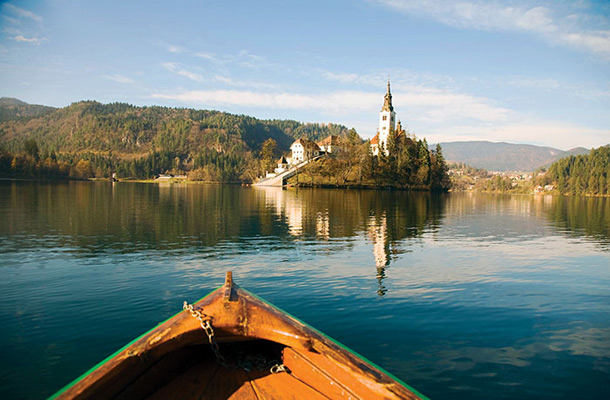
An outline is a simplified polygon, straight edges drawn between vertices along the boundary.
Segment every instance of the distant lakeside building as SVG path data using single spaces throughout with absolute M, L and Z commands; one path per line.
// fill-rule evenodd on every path
M 297 139 L 290 147 L 292 154 L 291 158 L 288 160 L 289 164 L 294 165 L 319 156 L 323 154 L 328 154 L 333 152 L 334 147 L 336 152 L 340 140 L 338 136 L 334 135 L 330 135 L 317 143 L 311 140 L 305 139 Z

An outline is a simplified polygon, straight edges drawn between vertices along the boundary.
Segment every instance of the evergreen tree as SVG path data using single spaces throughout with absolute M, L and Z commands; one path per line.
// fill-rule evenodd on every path
M 23 145 L 25 153 L 31 157 L 36 161 L 40 160 L 39 159 L 39 148 L 36 140 L 31 138 L 26 140 Z

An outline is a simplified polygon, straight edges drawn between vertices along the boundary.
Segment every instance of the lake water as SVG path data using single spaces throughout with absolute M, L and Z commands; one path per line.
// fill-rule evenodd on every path
M 433 399 L 503 399 L 610 398 L 610 199 L 468 194 L 431 195 L 426 193 L 316 189 L 263 189 L 213 185 L 167 185 L 96 182 L 43 183 L 0 181 L 0 391 L 4 399 L 45 398 L 141 333 L 181 310 L 183 300 L 195 301 L 222 284 L 225 272 L 232 269 L 237 283 L 352 348 Z

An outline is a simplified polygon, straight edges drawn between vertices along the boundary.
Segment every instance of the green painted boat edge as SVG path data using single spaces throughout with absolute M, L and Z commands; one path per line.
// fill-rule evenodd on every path
M 126 349 L 142 338 L 147 335 L 161 325 L 174 318 L 185 310 L 181 310 L 181 311 L 161 322 L 149 330 L 145 332 L 122 347 L 89 369 L 71 382 L 66 385 L 53 395 L 47 399 L 49 400 L 53 400 L 61 395 L 77 384 L 83 379 L 94 371 Z M 207 294 L 196 302 L 200 302 L 224 286 L 223 285 Z
M 243 291 L 262 302 L 292 318 L 333 343 L 339 347 L 353 354 L 367 363 L 371 365 L 387 375 L 405 387 L 424 400 L 430 400 L 430 399 L 400 379 L 360 354 L 343 344 L 289 313 L 264 299 L 238 286 Z M 114 357 L 154 330 L 159 326 L 174 318 L 185 310 L 181 311 L 161 322 L 149 330 L 145 332 L 102 360 L 47 399 L 53 400 L 77 384 L 83 379 L 97 369 Z M 225 285 L 223 285 L 209 293 L 195 303 L 198 303 L 211 295 Z
M 344 350 L 353 354 L 367 363 L 376 368 L 396 381 L 411 391 L 423 400 L 430 400 L 429 398 L 414 388 L 384 369 L 357 352 L 351 349 L 342 343 L 336 340 L 303 321 L 282 309 L 260 297 L 242 288 L 239 288 L 251 296 L 279 311 L 285 314 L 291 318 L 304 325 L 316 333 L 338 346 Z

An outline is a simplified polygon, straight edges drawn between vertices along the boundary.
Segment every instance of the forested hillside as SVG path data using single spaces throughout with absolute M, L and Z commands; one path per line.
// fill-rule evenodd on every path
M 26 103 L 17 99 L 12 98 L 2 97 L 0 100 L 0 122 L 13 119 L 21 119 L 21 120 L 46 114 L 56 110 L 54 107 L 52 107 L 41 105 L 35 105 Z
M 592 149 L 589 154 L 585 155 L 572 156 L 564 158 L 551 165 L 546 173 L 539 179 L 537 183 L 542 185 L 547 184 L 553 184 L 558 192 L 562 194 L 583 195 L 610 195 L 610 144 L 596 149 Z
M 27 170 L 29 175 L 47 176 L 68 173 L 77 177 L 109 177 L 114 171 L 124 178 L 151 178 L 156 174 L 168 171 L 181 172 L 202 169 L 202 179 L 221 182 L 247 180 L 260 172 L 257 158 L 264 141 L 270 138 L 277 142 L 277 153 L 287 151 L 291 143 L 297 138 L 305 137 L 316 141 L 330 135 L 347 136 L 348 129 L 344 126 L 332 124 L 303 123 L 289 120 L 262 120 L 242 115 L 235 115 L 217 111 L 161 107 L 138 107 L 123 103 L 102 104 L 94 101 L 82 101 L 60 109 L 49 108 L 32 110 L 32 106 L 14 99 L 7 99 L 0 107 L 0 147 L 2 154 L 2 170 L 5 174 L 10 171 Z M 30 165 L 33 160 L 37 166 Z M 8 157 L 11 165 L 7 166 Z

